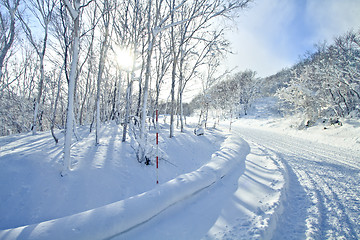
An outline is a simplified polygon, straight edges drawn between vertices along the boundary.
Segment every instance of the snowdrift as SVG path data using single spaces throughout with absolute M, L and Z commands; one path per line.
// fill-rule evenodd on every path
M 205 188 L 211 185 L 224 176 L 240 161 L 245 161 L 245 157 L 250 151 L 249 145 L 243 140 L 230 135 L 223 143 L 220 150 L 214 153 L 210 161 L 195 171 L 181 175 L 147 192 L 101 207 L 65 217 L 44 222 L 0 231 L 0 239 L 102 239 L 109 238 L 127 231 L 132 228 L 149 220 L 167 208 Z

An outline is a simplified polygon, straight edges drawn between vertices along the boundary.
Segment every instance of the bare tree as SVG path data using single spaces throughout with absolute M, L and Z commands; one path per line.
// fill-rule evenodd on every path
M 50 127 L 51 133 L 53 137 L 56 144 L 58 143 L 58 139 L 55 134 L 54 131 L 55 124 L 56 120 L 56 115 L 58 103 L 60 95 L 61 85 L 61 76 L 64 68 L 64 64 L 63 64 L 60 70 L 57 83 L 57 89 L 56 96 L 54 101 L 53 114 L 51 120 L 51 125 Z
M 34 115 L 32 129 L 33 134 L 36 134 L 38 118 L 39 110 L 40 103 L 43 91 L 43 87 L 45 78 L 44 62 L 47 45 L 48 35 L 49 26 L 52 19 L 53 11 L 57 3 L 56 0 L 39 0 L 35 1 L 33 0 L 29 0 L 29 4 L 28 7 L 33 14 L 34 17 L 37 18 L 40 25 L 44 33 L 43 38 L 38 44 L 38 42 L 33 35 L 33 31 L 28 24 L 24 19 L 21 14 L 18 15 L 23 27 L 25 33 L 29 41 L 34 48 L 38 56 L 40 61 L 39 63 L 40 73 L 38 85 L 38 92 L 35 101 Z
M 164 78 L 171 65 L 171 58 L 170 43 L 168 43 L 168 39 L 166 39 L 166 34 L 160 33 L 159 35 L 159 39 L 157 48 L 155 53 L 156 57 L 156 73 L 155 94 L 155 100 L 154 107 L 156 111 L 159 107 L 159 99 L 162 85 L 163 85 Z M 155 110 L 154 112 L 153 114 L 155 114 Z
M 81 9 L 80 0 L 75 0 L 72 5 L 69 0 L 62 0 L 64 3 L 73 21 L 73 41 L 72 60 L 69 80 L 68 85 L 68 97 L 66 125 L 65 139 L 64 146 L 64 168 L 62 172 L 62 175 L 66 174 L 66 172 L 71 170 L 71 162 L 70 153 L 72 133 L 73 131 L 74 109 L 74 100 L 75 88 L 76 74 L 79 54 L 80 22 L 80 17 Z
M 223 58 L 228 50 L 227 48 L 228 44 L 223 38 L 223 30 L 219 30 L 221 31 L 202 32 L 198 35 L 192 35 L 192 39 L 189 39 L 196 42 L 191 44 L 190 45 L 191 41 L 187 41 L 183 44 L 181 53 L 180 57 L 179 72 L 180 70 L 179 79 L 179 85 L 178 90 L 180 123 L 181 132 L 183 132 L 184 125 L 183 116 L 183 95 L 186 87 L 192 78 L 196 77 L 198 70 L 201 66 L 208 65 L 210 62 L 219 64 L 217 59 L 223 59 Z M 225 74 L 229 72 L 226 70 Z M 217 68 L 213 69 L 217 71 Z
M 96 145 L 100 144 L 99 143 L 99 136 L 101 120 L 100 119 L 100 99 L 101 85 L 104 68 L 109 43 L 109 39 L 110 17 L 110 4 L 108 0 L 104 0 L 103 5 L 103 11 L 102 18 L 105 32 L 104 33 L 104 38 L 101 44 L 99 63 L 98 73 L 97 84 L 96 105 Z
M 174 28 L 175 28 L 174 24 L 175 20 L 174 11 L 171 11 L 171 25 L 172 23 L 171 30 L 171 40 L 172 58 L 173 56 L 172 63 L 171 84 L 171 94 L 170 92 L 171 97 L 170 118 L 170 131 L 169 136 L 171 139 L 174 135 L 174 125 L 175 105 L 175 95 L 176 75 L 176 69 L 178 57 L 178 54 L 176 50 L 176 39 L 175 32 Z M 175 5 L 175 0 L 171 0 L 173 1 L 170 1 L 170 9 L 172 9 Z
M 179 78 L 178 97 L 181 126 L 181 130 L 183 130 L 182 109 L 182 100 L 183 92 L 187 83 L 183 76 L 184 68 L 183 69 L 185 59 L 190 54 L 196 53 L 198 56 L 190 75 L 194 74 L 196 69 L 203 64 L 206 56 L 213 51 L 219 51 L 220 49 L 214 49 L 213 46 L 217 45 L 216 41 L 219 41 L 219 37 L 222 33 L 215 34 L 211 40 L 207 40 L 202 33 L 201 37 L 196 35 L 205 29 L 208 29 L 209 25 L 214 18 L 221 17 L 225 17 L 232 18 L 232 12 L 236 9 L 241 9 L 246 7 L 250 1 L 248 0 L 240 0 L 230 1 L 226 3 L 220 0 L 209 1 L 199 0 L 195 0 L 182 5 L 180 13 L 177 19 L 173 19 L 174 14 L 171 15 L 171 23 L 182 23 L 178 27 L 179 36 L 175 36 L 173 31 L 174 26 L 171 27 L 171 37 L 173 56 L 173 63 L 172 78 L 171 93 L 170 138 L 174 135 L 174 129 L 175 99 L 176 68 L 179 62 Z M 206 42 L 204 48 L 190 47 L 186 46 L 193 38 L 200 42 L 202 41 Z M 199 44 L 194 44 L 191 46 L 196 46 Z M 225 49 L 221 49 L 222 52 Z
M 117 7 L 117 11 L 114 17 L 114 30 L 116 38 L 116 42 L 114 44 L 115 54 L 126 54 L 132 56 L 132 62 L 127 64 L 129 66 L 118 66 L 120 71 L 124 72 L 126 76 L 127 82 L 126 94 L 125 99 L 125 114 L 123 124 L 123 133 L 122 142 L 126 141 L 126 138 L 128 129 L 128 125 L 130 121 L 132 99 L 133 88 L 133 84 L 135 80 L 135 71 L 138 70 L 136 64 L 138 56 L 139 49 L 138 48 L 140 44 L 143 39 L 144 33 L 143 6 L 141 5 L 141 1 L 136 0 L 134 3 L 127 1 L 121 2 L 121 5 Z M 121 52 L 116 52 L 116 48 L 120 48 Z M 139 80 L 140 90 L 141 88 L 141 81 Z M 117 102 L 120 96 L 120 91 L 119 93 Z M 119 82 L 119 88 L 122 83 Z M 120 58 L 123 56 L 117 56 Z
M 15 39 L 15 33 L 16 14 L 20 1 L 21 0 L 13 0 L 11 3 L 10 0 L 1 0 L 0 2 L 0 6 L 1 6 L 6 9 L 8 15 L 3 15 L 0 10 L 0 67 L 0 84 L 1 82 L 3 73 L 2 71 L 7 53 L 8 53 Z M 1 85 L 1 89 L 5 88 Z

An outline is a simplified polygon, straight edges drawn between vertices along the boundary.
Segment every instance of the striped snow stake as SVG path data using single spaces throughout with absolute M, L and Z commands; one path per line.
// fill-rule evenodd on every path
M 156 184 L 158 184 L 159 183 L 158 178 L 158 134 L 159 130 L 158 132 L 159 127 L 158 122 L 158 110 L 156 110 Z

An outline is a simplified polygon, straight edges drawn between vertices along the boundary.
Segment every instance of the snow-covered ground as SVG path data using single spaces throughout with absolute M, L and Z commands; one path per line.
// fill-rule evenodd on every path
M 276 116 L 276 107 L 271 99 L 263 99 L 255 104 L 250 115 L 238 120 L 232 124 L 232 134 L 244 138 L 250 146 L 250 151 L 245 160 L 244 169 L 240 166 L 216 183 L 195 197 L 182 202 L 143 225 L 117 237 L 116 239 L 276 239 L 360 239 L 360 190 L 358 186 L 360 179 L 360 146 L 358 139 L 360 131 L 358 121 L 345 120 L 342 127 L 320 125 L 300 131 L 296 127 L 301 121 L 295 118 L 281 118 Z M 228 130 L 229 125 L 225 123 L 221 125 L 224 132 Z
M 313 141 L 277 133 L 260 129 L 251 129 L 243 127 L 238 128 L 241 135 L 248 141 L 261 143 L 262 146 L 274 152 L 285 166 L 288 174 L 287 181 L 288 187 L 286 197 L 283 202 L 284 212 L 280 216 L 273 239 L 358 239 L 360 235 L 360 191 L 358 185 L 360 181 L 360 155 L 358 151 L 343 148 L 319 143 Z
M 247 117 L 235 121 L 229 134 L 229 122 L 223 122 L 218 129 L 208 129 L 203 137 L 192 134 L 193 125 L 183 134 L 177 133 L 175 138 L 169 140 L 166 124 L 161 131 L 160 143 L 163 153 L 160 160 L 159 175 L 160 184 L 156 185 L 156 173 L 155 166 L 138 165 L 129 143 L 121 143 L 121 128 L 113 124 L 104 125 L 100 145 L 95 148 L 93 133 L 88 134 L 88 129 L 79 129 L 81 140 L 72 147 L 74 170 L 64 177 L 59 177 L 62 142 L 56 147 L 49 133 L 18 135 L 0 138 L 0 239 L 101 239 L 111 237 L 117 239 L 360 239 L 360 164 L 359 121 L 343 120 L 343 127 L 331 126 L 326 129 L 321 125 L 299 131 L 295 126 L 300 121 L 295 118 L 280 118 L 276 116 L 276 108 L 272 99 L 263 99 L 255 104 Z
M 322 124 L 301 131 L 289 128 L 294 125 L 294 119 L 264 119 L 255 121 L 250 118 L 237 121 L 237 129 L 242 137 L 248 141 L 258 143 L 275 153 L 286 167 L 288 188 L 284 204 L 283 214 L 279 218 L 273 239 L 360 239 L 360 190 L 358 186 L 360 181 L 360 146 L 359 137 L 360 130 L 358 121 L 350 120 L 343 121 L 344 126 L 326 126 L 326 130 Z M 261 107 L 267 104 L 259 104 L 257 110 L 264 111 Z

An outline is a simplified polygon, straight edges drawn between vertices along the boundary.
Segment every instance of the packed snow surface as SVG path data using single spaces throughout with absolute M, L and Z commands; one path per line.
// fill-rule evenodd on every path
M 106 238 L 121 239 L 360 239 L 360 229 L 360 133 L 359 122 L 354 120 L 343 120 L 343 126 L 323 126 L 319 124 L 310 128 L 298 130 L 300 117 L 278 118 L 274 99 L 260 99 L 252 108 L 249 115 L 233 122 L 229 133 L 230 122 L 224 121 L 214 129 L 206 129 L 203 136 L 193 134 L 194 125 L 189 125 L 185 133 L 176 133 L 175 138 L 168 139 L 168 126 L 164 123 L 160 132 L 160 143 L 161 155 L 158 175 L 160 184 L 156 185 L 156 165 L 147 166 L 138 164 L 130 144 L 121 142 L 121 127 L 113 124 L 103 125 L 100 146 L 94 146 L 94 135 L 85 128 L 79 128 L 79 139 L 72 147 L 73 170 L 65 177 L 60 176 L 63 141 L 56 146 L 49 133 L 16 135 L 0 138 L 0 239 L 102 239 Z

